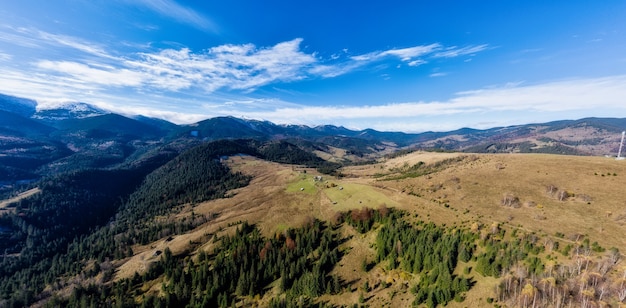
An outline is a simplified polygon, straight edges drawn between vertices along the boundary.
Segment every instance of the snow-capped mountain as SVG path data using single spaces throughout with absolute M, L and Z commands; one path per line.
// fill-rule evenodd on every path
M 45 121 L 55 121 L 71 119 L 79 119 L 108 114 L 110 113 L 95 106 L 80 102 L 68 102 L 54 106 L 37 106 L 37 112 L 31 117 L 33 118 Z

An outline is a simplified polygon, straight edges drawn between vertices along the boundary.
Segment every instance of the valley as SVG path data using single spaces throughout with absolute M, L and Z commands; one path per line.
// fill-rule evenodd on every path
M 0 98 L 0 153 L 0 253 L 0 307 L 71 307 L 100 306 L 198 307 L 405 307 L 409 306 L 502 307 L 620 306 L 626 298 L 626 269 L 624 265 L 626 210 L 622 191 L 626 165 L 612 156 L 624 119 L 585 119 L 481 130 L 463 129 L 451 132 L 414 134 L 351 130 L 333 126 L 308 127 L 223 117 L 183 126 L 144 117 L 129 118 L 79 104 L 46 111 L 36 110 L 30 100 Z

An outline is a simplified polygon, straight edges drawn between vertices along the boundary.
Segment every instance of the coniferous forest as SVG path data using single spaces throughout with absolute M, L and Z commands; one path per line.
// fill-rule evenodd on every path
M 83 170 L 42 180 L 39 186 L 42 192 L 17 204 L 14 212 L 2 215 L 0 219 L 2 227 L 11 230 L 10 235 L 2 242 L 4 254 L 1 270 L 0 293 L 10 306 L 21 306 L 31 304 L 47 285 L 54 283 L 56 277 L 78 274 L 89 260 L 119 259 L 133 253 L 129 246 L 135 243 L 144 243 L 161 237 L 168 233 L 182 232 L 207 221 L 211 217 L 197 217 L 186 222 L 156 222 L 151 219 L 157 215 L 176 211 L 176 206 L 189 201 L 201 201 L 223 197 L 227 190 L 248 184 L 248 177 L 233 173 L 219 161 L 219 156 L 234 153 L 244 153 L 248 148 L 226 141 L 195 147 L 155 169 L 155 161 L 150 161 L 144 166 L 122 170 Z M 92 271 L 93 276 L 100 271 Z
M 249 177 L 239 173 L 232 173 L 220 160 L 222 156 L 245 154 L 282 162 L 297 163 L 310 167 L 327 166 L 324 161 L 292 145 L 282 142 L 272 142 L 264 146 L 261 142 L 253 140 L 219 140 L 194 147 L 175 157 L 171 155 L 158 155 L 126 169 L 86 169 L 59 174 L 31 185 L 40 188 L 41 192 L 14 205 L 14 211 L 2 214 L 0 218 L 0 227 L 7 232 L 0 233 L 0 250 L 3 254 L 0 270 L 0 297 L 5 305 L 18 307 L 31 304 L 39 298 L 46 286 L 55 285 L 57 277 L 78 275 L 90 261 L 116 260 L 132 255 L 132 244 L 145 244 L 158 239 L 190 230 L 212 219 L 211 215 L 193 217 L 185 221 L 155 221 L 153 217 L 174 213 L 184 204 L 204 201 L 224 197 L 227 191 L 248 184 Z M 102 269 L 88 270 L 87 275 L 96 276 Z M 110 278 L 113 272 L 110 268 L 105 277 Z M 64 287 L 57 283 L 56 288 Z

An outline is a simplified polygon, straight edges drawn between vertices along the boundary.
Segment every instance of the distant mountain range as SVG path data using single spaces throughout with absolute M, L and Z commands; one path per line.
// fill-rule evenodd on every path
M 189 125 L 178 125 L 159 119 L 142 116 L 128 117 L 106 111 L 86 103 L 73 102 L 46 109 L 38 108 L 37 101 L 0 94 L 0 184 L 21 180 L 35 179 L 48 174 L 85 168 L 112 168 L 144 159 L 170 151 L 178 152 L 206 141 L 225 139 L 285 140 L 308 151 L 322 153 L 338 162 L 351 162 L 369 160 L 400 150 L 421 149 L 486 153 L 551 153 L 581 155 L 615 155 L 619 146 L 620 133 L 626 128 L 626 118 L 590 118 L 493 128 L 484 130 L 465 128 L 448 132 L 427 132 L 414 134 L 398 132 L 382 132 L 371 129 L 357 131 L 330 125 L 311 127 L 300 125 L 278 125 L 270 122 L 229 117 L 216 117 Z

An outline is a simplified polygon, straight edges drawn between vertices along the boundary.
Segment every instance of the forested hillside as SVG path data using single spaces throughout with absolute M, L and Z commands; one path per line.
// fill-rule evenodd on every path
M 198 202 L 224 196 L 227 190 L 247 184 L 248 178 L 242 175 L 232 174 L 219 160 L 220 155 L 250 152 L 251 148 L 240 146 L 233 142 L 210 143 L 191 150 L 145 176 L 158 166 L 158 162 L 149 161 L 141 168 L 122 170 L 87 170 L 55 176 L 38 183 L 41 193 L 16 205 L 14 211 L 4 214 L 0 218 L 3 229 L 10 231 L 1 233 L 6 240 L 2 242 L 4 255 L 0 272 L 0 294 L 8 306 L 20 306 L 32 302 L 45 286 L 61 277 L 78 273 L 92 260 L 118 259 L 133 253 L 129 246 L 136 242 L 146 242 L 163 236 L 162 230 L 168 229 L 170 233 L 182 232 L 209 218 L 199 218 L 186 224 L 153 221 L 154 216 L 170 213 L 180 204 L 190 201 Z M 97 275 L 101 270 L 95 270 L 90 274 Z
M 263 236 L 257 227 L 246 222 L 234 224 L 235 232 L 221 232 L 212 236 L 213 250 L 206 251 L 202 249 L 193 254 L 174 255 L 167 248 L 147 272 L 111 284 L 82 286 L 75 289 L 69 297 L 54 297 L 46 306 L 82 307 L 86 306 L 165 307 L 229 307 L 233 305 L 279 307 L 329 307 L 346 292 L 354 292 L 354 282 L 341 279 L 335 268 L 350 250 L 344 245 L 350 232 L 366 235 L 374 234 L 373 241 L 368 243 L 375 249 L 375 259 L 361 259 L 359 271 L 366 277 L 375 269 L 392 272 L 399 271 L 408 278 L 408 291 L 413 299 L 410 305 L 431 307 L 444 306 L 452 302 L 463 302 L 478 280 L 491 276 L 501 280 L 492 298 L 487 298 L 485 304 L 530 307 L 560 306 L 597 303 L 605 301 L 621 301 L 621 286 L 610 287 L 611 280 L 602 275 L 618 262 L 617 251 L 612 251 L 607 260 L 575 259 L 572 263 L 554 264 L 552 254 L 546 251 L 545 241 L 534 234 L 515 229 L 512 234 L 497 226 L 489 230 L 480 231 L 471 226 L 440 226 L 397 210 L 382 207 L 378 209 L 365 208 L 342 213 L 333 223 L 311 220 L 302 227 L 284 230 L 270 237 Z M 372 299 L 372 295 L 387 290 L 393 295 L 406 286 L 404 280 L 378 278 L 360 283 L 357 292 L 361 294 L 354 305 L 392 306 L 393 297 Z M 593 250 L 586 242 L 578 246 L 564 245 L 562 249 L 550 241 L 551 248 L 563 254 Z M 590 269 L 597 264 L 602 265 L 600 274 Z
M 279 162 L 305 165 L 311 167 L 331 166 L 330 172 L 338 166 L 327 163 L 289 143 L 281 142 L 262 143 L 252 140 L 221 140 L 196 146 L 172 159 L 170 151 L 155 155 L 130 169 L 116 169 L 112 170 L 90 169 L 68 173 L 63 173 L 34 184 L 42 192 L 11 206 L 13 210 L 0 215 L 0 225 L 5 232 L 0 233 L 4 240 L 1 244 L 3 253 L 0 288 L 0 295 L 8 306 L 19 306 L 31 303 L 38 298 L 45 287 L 60 277 L 77 274 L 94 261 L 113 260 L 124 258 L 132 254 L 131 245 L 146 244 L 161 238 L 183 233 L 213 219 L 213 215 L 196 216 L 184 221 L 155 219 L 176 213 L 182 206 L 225 197 L 228 191 L 248 184 L 250 178 L 240 173 L 233 173 L 220 161 L 223 156 L 244 154 L 261 157 Z M 112 268 L 96 267 L 87 272 L 90 278 L 102 273 L 110 279 Z M 63 289 L 65 284 L 57 284 L 52 289 Z
M 1 233 L 4 239 L 1 248 L 4 254 L 0 271 L 0 293 L 3 298 L 10 298 L 22 304 L 29 303 L 35 295 L 42 291 L 44 285 L 53 282 L 57 276 L 78 270 L 77 258 L 60 265 L 60 257 L 66 253 L 69 244 L 92 232 L 109 221 L 116 213 L 123 201 L 141 182 L 147 170 L 85 170 L 45 179 L 39 183 L 40 193 L 19 202 L 13 210 L 0 216 L 0 225 L 9 231 Z

